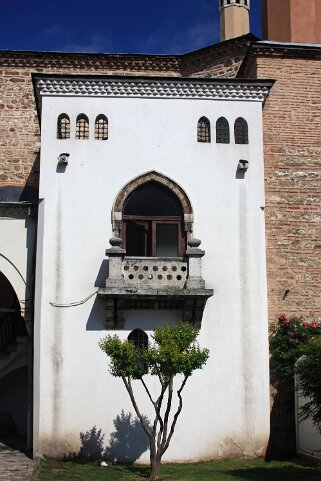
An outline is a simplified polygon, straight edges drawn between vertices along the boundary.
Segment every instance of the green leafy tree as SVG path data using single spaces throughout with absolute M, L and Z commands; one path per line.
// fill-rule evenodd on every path
M 183 405 L 182 392 L 188 379 L 196 369 L 201 369 L 205 364 L 209 355 L 208 350 L 200 348 L 197 339 L 198 331 L 188 324 L 180 323 L 176 326 L 157 327 L 152 336 L 153 342 L 147 348 L 137 349 L 133 342 L 120 340 L 118 336 L 108 336 L 99 342 L 99 346 L 110 358 L 109 368 L 112 375 L 121 378 L 130 397 L 133 406 L 143 428 L 149 439 L 150 447 L 151 479 L 155 481 L 160 479 L 160 469 L 162 456 L 168 448 L 174 432 L 178 418 L 182 410 Z M 141 382 L 154 410 L 154 419 L 151 426 L 146 422 L 146 418 L 139 409 L 133 389 L 133 379 Z M 157 398 L 153 398 L 146 382 L 146 374 L 158 377 L 160 385 L 160 390 Z M 178 375 L 182 375 L 179 388 L 176 392 L 178 400 L 178 406 L 172 416 L 170 416 L 175 395 L 174 388 L 174 378 Z
M 297 364 L 296 368 L 296 372 L 298 375 L 298 386 L 299 392 L 308 400 L 301 408 L 300 416 L 302 420 L 311 418 L 314 424 L 321 434 L 321 355 L 321 338 L 318 337 L 305 346 L 302 352 L 304 355 Z

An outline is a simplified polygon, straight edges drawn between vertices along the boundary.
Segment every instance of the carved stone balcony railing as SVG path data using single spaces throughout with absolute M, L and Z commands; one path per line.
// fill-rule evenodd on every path
M 106 250 L 109 260 L 109 276 L 106 280 L 106 287 L 99 289 L 98 295 L 106 299 L 106 326 L 110 328 L 122 328 L 124 321 L 124 309 L 180 309 L 182 313 L 182 320 L 198 325 L 200 324 L 207 299 L 213 295 L 213 290 L 205 288 L 205 282 L 202 277 L 201 260 L 206 253 L 198 247 L 201 242 L 196 239 L 191 239 L 185 257 L 126 257 L 126 251 L 120 247 L 122 239 L 116 238 L 110 239 L 111 248 Z
M 176 288 L 180 289 L 184 288 L 187 278 L 187 268 L 188 264 L 186 259 L 180 258 L 157 258 L 135 257 L 125 257 L 122 264 L 122 273 L 124 280 L 125 286 L 136 287 L 159 288 L 165 287 Z

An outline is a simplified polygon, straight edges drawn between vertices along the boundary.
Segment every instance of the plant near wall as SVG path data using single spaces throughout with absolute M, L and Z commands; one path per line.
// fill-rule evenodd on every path
M 302 348 L 314 339 L 321 337 L 321 324 L 314 321 L 310 323 L 305 322 L 302 317 L 296 318 L 290 318 L 283 314 L 279 318 L 278 322 L 272 330 L 270 337 L 270 355 L 271 353 L 270 366 L 271 377 L 273 385 L 285 384 L 289 383 L 292 387 L 294 376 L 294 367 L 296 362 L 303 352 Z
M 209 350 L 200 347 L 197 341 L 198 331 L 188 324 L 180 323 L 176 326 L 156 327 L 152 336 L 153 342 L 146 348 L 139 349 L 130 341 L 123 341 L 117 336 L 108 336 L 99 342 L 100 349 L 106 353 L 110 360 L 109 367 L 111 374 L 122 379 L 130 398 L 135 411 L 145 432 L 149 438 L 151 471 L 150 478 L 154 481 L 160 480 L 160 469 L 162 456 L 168 448 L 174 432 L 178 418 L 182 410 L 183 405 L 182 392 L 189 378 L 196 369 L 201 369 L 205 364 L 209 356 Z M 150 426 L 145 417 L 138 406 L 134 391 L 134 380 L 141 383 L 147 396 L 151 403 L 154 411 L 154 420 Z M 158 398 L 154 398 L 147 384 L 147 379 L 149 375 L 158 377 L 160 386 Z M 178 405 L 172 414 L 173 400 L 177 396 Z M 175 397 L 174 380 L 177 376 L 179 384 Z
M 301 395 L 308 400 L 301 408 L 300 419 L 303 420 L 311 418 L 315 426 L 321 434 L 321 337 L 319 336 L 306 345 L 302 350 L 303 357 L 299 361 L 296 366 L 296 373 L 298 376 L 298 388 Z

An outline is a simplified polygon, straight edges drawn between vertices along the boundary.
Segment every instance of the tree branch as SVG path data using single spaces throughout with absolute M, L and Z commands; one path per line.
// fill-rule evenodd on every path
M 162 447 L 162 456 L 164 453 L 168 448 L 170 442 L 173 435 L 176 424 L 178 417 L 182 410 L 183 403 L 181 394 L 186 384 L 187 380 L 189 376 L 185 376 L 185 377 L 180 388 L 177 392 L 177 393 L 179 400 L 179 405 L 177 410 L 174 416 L 169 435 L 165 443 L 164 447 Z
M 149 398 L 155 409 L 156 411 L 156 402 L 154 401 L 153 400 L 149 390 L 145 382 L 141 376 L 140 380 L 143 385 L 146 392 Z
M 124 383 L 131 400 L 132 404 L 137 415 L 141 423 L 144 430 L 150 439 L 151 439 L 151 434 L 150 430 L 149 430 L 144 417 L 140 412 L 137 405 L 134 395 L 131 383 L 131 379 L 128 375 L 128 381 L 124 375 L 122 375 L 122 379 Z
M 173 377 L 172 375 L 168 384 L 168 396 L 167 405 L 164 417 L 164 429 L 162 439 L 162 445 L 161 449 L 162 449 L 166 442 L 167 431 L 168 425 L 168 421 L 171 408 L 173 392 Z
M 158 451 L 161 443 L 161 438 L 164 428 L 164 424 L 163 420 L 160 415 L 161 406 L 162 406 L 163 399 L 166 389 L 165 384 L 164 386 L 163 384 L 161 393 L 157 401 L 157 410 L 156 414 L 160 423 L 160 428 L 157 439 L 157 447 Z
M 163 385 L 162 388 L 161 393 L 156 402 L 153 400 L 149 390 L 143 378 L 140 378 L 140 379 L 149 398 L 154 407 L 156 416 L 153 426 L 152 433 L 156 433 L 157 426 L 157 422 L 161 423 L 160 424 L 160 430 L 163 431 L 163 421 L 160 415 L 160 411 L 163 397 L 165 391 L 164 390 Z

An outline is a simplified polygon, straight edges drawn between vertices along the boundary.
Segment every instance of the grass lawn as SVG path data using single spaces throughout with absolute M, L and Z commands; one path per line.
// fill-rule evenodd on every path
M 321 465 L 317 466 L 297 460 L 284 462 L 265 462 L 261 460 L 222 460 L 222 461 L 187 464 L 167 464 L 162 466 L 162 475 L 164 480 L 173 481 L 321 481 Z M 103 481 L 138 481 L 148 479 L 149 467 L 138 465 L 114 465 L 106 468 L 100 467 L 99 463 L 76 460 L 64 461 L 48 460 L 42 462 L 38 470 L 34 476 L 32 481 Z

